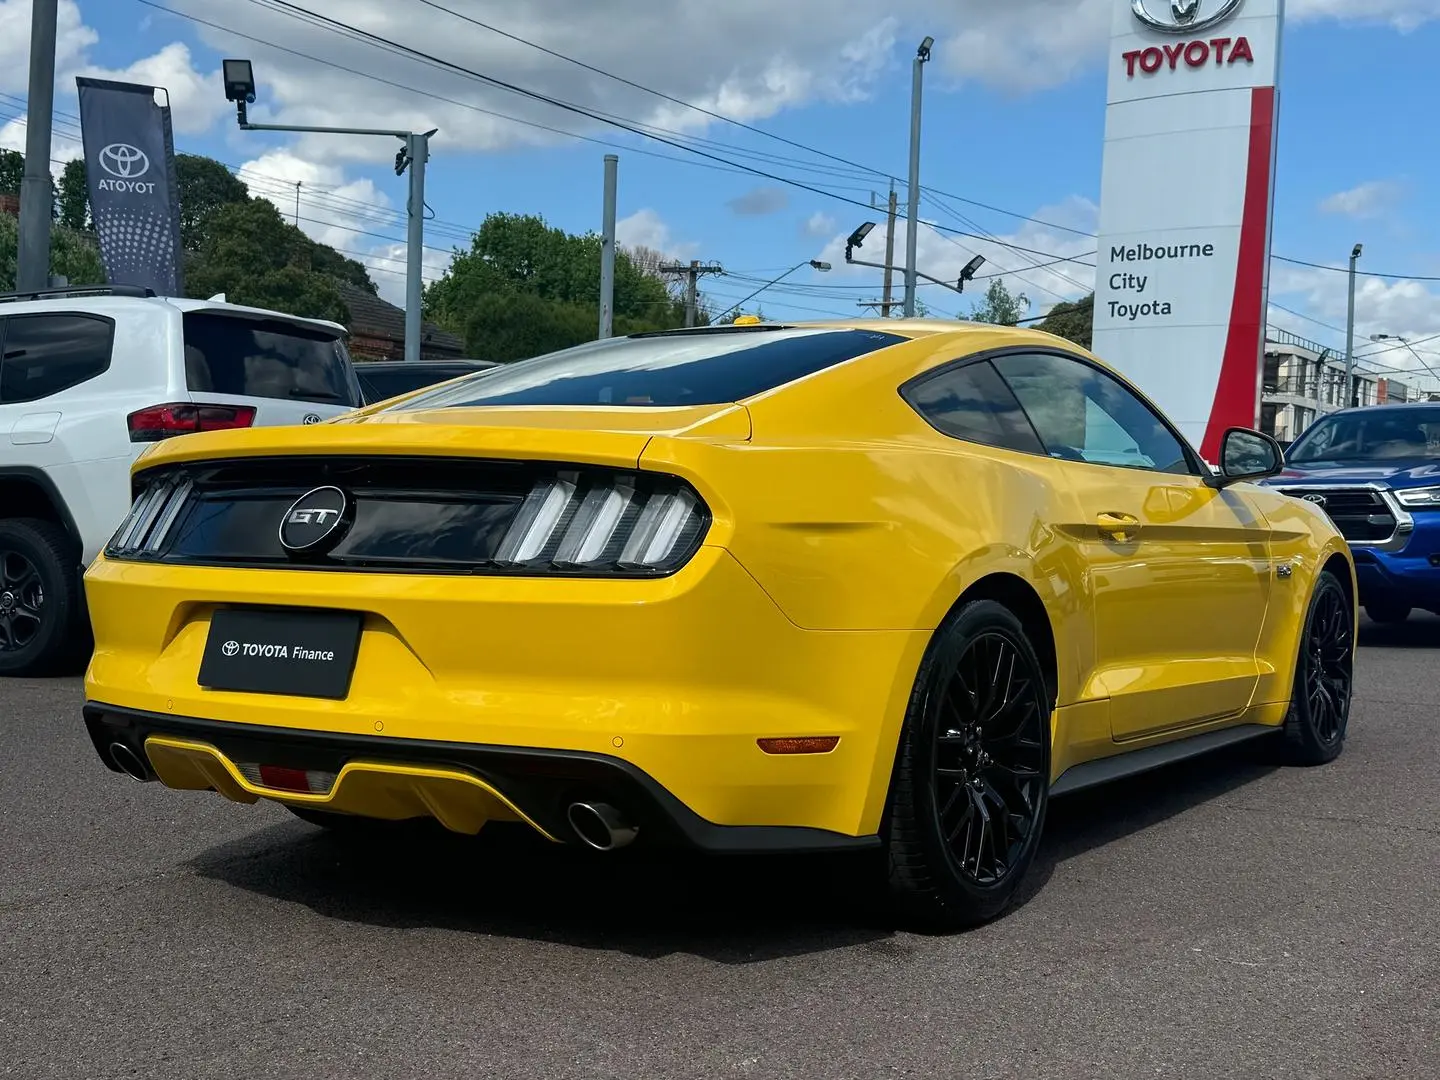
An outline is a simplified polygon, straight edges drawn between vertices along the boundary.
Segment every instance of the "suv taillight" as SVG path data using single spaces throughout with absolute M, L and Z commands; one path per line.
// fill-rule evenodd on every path
M 257 410 L 251 406 L 230 406 L 184 403 L 172 403 L 148 407 L 132 413 L 126 418 L 131 442 L 151 442 L 174 436 L 199 432 L 252 427 Z

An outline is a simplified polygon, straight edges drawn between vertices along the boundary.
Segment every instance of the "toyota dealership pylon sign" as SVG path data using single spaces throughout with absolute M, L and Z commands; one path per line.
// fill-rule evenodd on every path
M 1094 351 L 1128 376 L 1172 416 L 1209 461 L 1216 461 L 1225 428 L 1257 424 L 1271 232 L 1282 0 L 1113 0 L 1094 321 Z

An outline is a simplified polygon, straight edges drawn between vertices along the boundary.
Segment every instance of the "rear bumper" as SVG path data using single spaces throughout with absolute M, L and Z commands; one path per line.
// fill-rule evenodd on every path
M 419 799 L 454 829 L 468 816 L 480 823 L 497 817 L 524 820 L 550 839 L 562 842 L 579 841 L 567 819 L 567 808 L 576 801 L 609 802 L 637 826 L 643 842 L 732 854 L 861 850 L 878 846 L 877 836 L 849 836 L 814 828 L 775 826 L 721 826 L 701 818 L 654 779 L 628 761 L 598 753 L 450 743 L 296 730 L 154 714 L 92 702 L 84 707 L 84 719 L 95 749 L 110 769 L 120 771 L 111 759 L 111 749 L 118 741 L 161 772 L 161 779 L 174 786 L 208 787 L 244 803 L 263 797 L 325 810 L 333 797 L 306 797 L 245 783 L 238 766 L 253 763 L 338 774 L 337 791 L 342 788 L 345 766 L 363 762 L 373 772 L 417 776 Z M 158 751 L 190 743 L 199 758 L 202 747 L 232 775 L 212 774 L 202 782 L 199 774 L 167 763 Z M 426 778 L 443 778 L 450 772 L 476 779 L 473 801 L 469 806 L 464 793 L 445 795 L 436 783 L 427 791 Z M 395 803 L 397 816 L 403 816 L 403 803 L 391 798 L 374 804 Z M 495 802 L 518 813 L 496 813 Z
M 611 762 L 607 783 L 635 786 L 643 776 L 683 807 L 694 820 L 719 827 L 805 829 L 854 838 L 878 833 L 898 735 L 928 633 L 915 631 L 808 631 L 795 626 L 724 549 L 706 548 L 670 578 L 641 581 L 584 581 L 221 569 L 97 560 L 86 578 L 96 642 L 86 681 L 86 697 L 100 716 L 143 717 L 150 726 L 218 722 L 214 728 L 187 728 L 175 734 L 214 744 L 203 732 L 275 732 L 287 749 L 333 743 L 365 753 L 389 747 L 398 759 L 439 747 L 448 761 L 498 760 Z M 365 617 L 354 677 L 345 700 L 208 690 L 196 678 L 215 608 L 239 604 L 352 610 Z M 832 736 L 840 741 L 829 753 L 773 754 L 762 751 L 759 739 Z

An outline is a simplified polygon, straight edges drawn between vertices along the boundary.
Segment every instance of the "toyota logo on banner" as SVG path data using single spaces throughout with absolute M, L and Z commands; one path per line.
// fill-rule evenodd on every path
M 113 143 L 102 147 L 98 157 L 99 165 L 106 172 L 115 177 L 123 179 L 136 179 L 143 176 L 149 171 L 150 163 L 148 156 L 140 149 L 127 143 Z

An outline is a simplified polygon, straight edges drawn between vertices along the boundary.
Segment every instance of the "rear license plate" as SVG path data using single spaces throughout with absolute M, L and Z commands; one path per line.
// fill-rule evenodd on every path
M 213 614 L 197 682 L 208 689 L 300 696 L 341 700 L 348 695 L 357 658 L 363 617 L 355 612 L 322 612 L 294 609 L 219 609 Z

